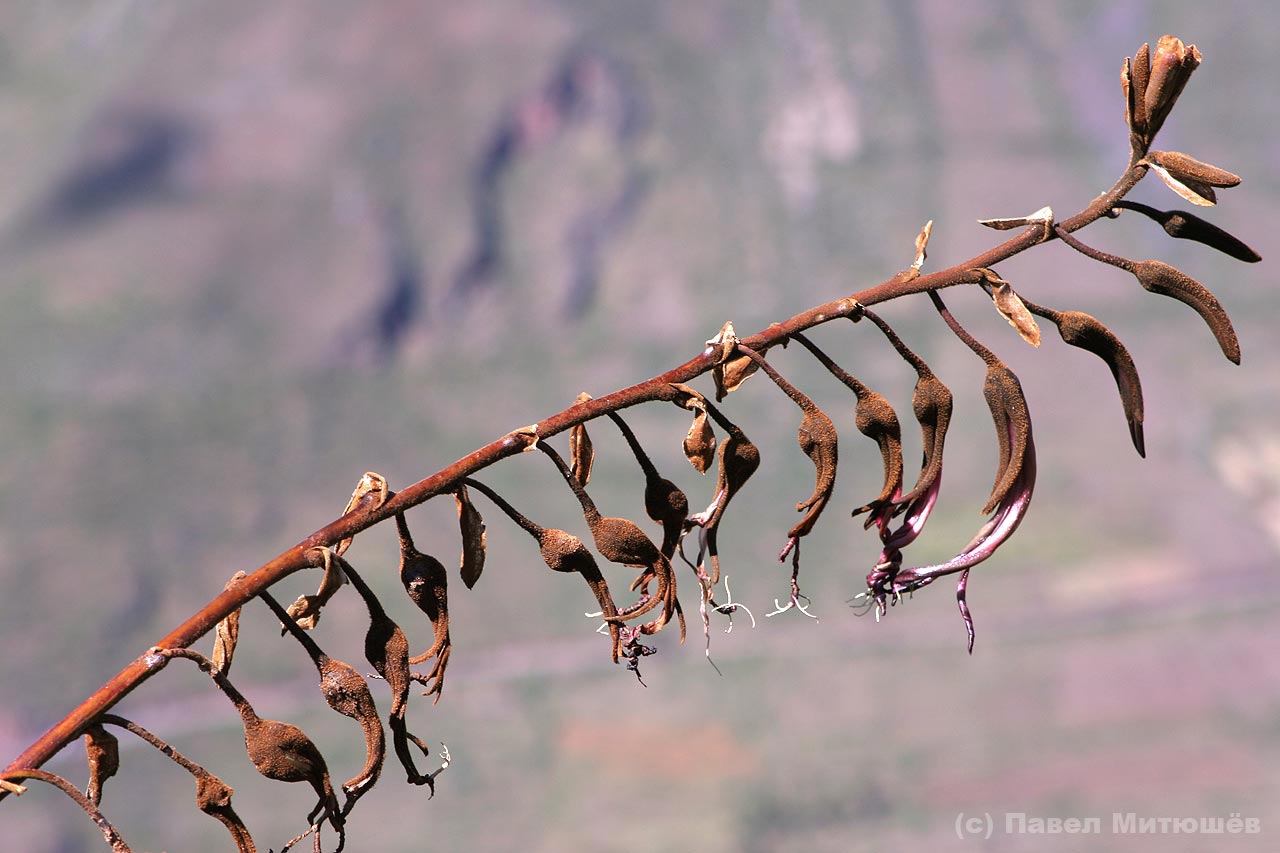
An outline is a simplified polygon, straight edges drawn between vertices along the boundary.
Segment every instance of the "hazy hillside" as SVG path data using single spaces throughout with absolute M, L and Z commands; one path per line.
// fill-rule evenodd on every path
M 957 293 L 949 304 L 1022 378 L 1034 419 L 1041 472 L 1035 502 L 1018 537 L 970 579 L 978 646 L 969 658 L 949 583 L 924 591 L 878 624 L 846 608 L 879 549 L 845 513 L 878 485 L 879 454 L 853 430 L 851 398 L 798 351 L 777 354 L 779 367 L 835 417 L 844 437 L 837 500 L 805 548 L 804 581 L 820 620 L 765 616 L 788 576 L 773 559 L 813 478 L 794 442 L 798 413 L 776 390 L 755 379 L 725 403 L 765 453 L 762 469 L 728 518 L 721 544 L 734 592 L 758 618 L 712 638 L 718 677 L 695 629 L 683 649 L 668 635 L 644 667 L 647 690 L 606 658 L 582 584 L 547 572 L 526 537 L 489 511 L 489 568 L 472 594 L 454 593 L 454 655 L 443 700 L 410 709 L 415 732 L 448 743 L 455 760 L 431 802 L 393 767 L 349 822 L 353 850 L 948 850 L 957 814 L 1101 815 L 1259 816 L 1264 834 L 1229 838 L 1231 850 L 1271 850 L 1280 820 L 1280 643 L 1272 627 L 1280 593 L 1280 344 L 1272 235 L 1280 189 L 1275 54 L 1280 18 L 1260 3 L 756 2 L 206 3 L 90 2 L 0 5 L 0 399 L 0 762 L 4 762 L 222 587 L 333 519 L 366 469 L 403 486 L 512 428 L 675 366 L 731 319 L 742 334 L 887 277 L 910 263 L 919 226 L 934 219 L 930 259 L 949 265 L 994 243 L 976 218 L 1079 209 L 1111 182 L 1128 155 L 1117 69 L 1140 44 L 1172 31 L 1206 56 L 1160 141 L 1245 176 L 1206 216 L 1250 242 L 1268 260 L 1244 267 L 1130 216 L 1089 229 L 1090 243 L 1137 258 L 1162 258 L 1213 288 L 1232 315 L 1245 356 L 1230 366 L 1196 315 L 1054 244 L 999 269 L 1036 302 L 1097 314 L 1130 346 L 1147 394 L 1147 460 L 1134 455 L 1106 367 L 1055 339 L 1033 351 L 976 295 Z M 298 832 L 311 793 L 262 784 L 241 752 L 239 721 L 204 677 L 175 665 L 120 707 L 226 779 L 262 850 Z M 946 558 L 977 529 L 997 456 L 977 361 L 947 334 L 926 301 L 904 300 L 882 312 L 957 392 L 943 501 L 914 558 Z M 264 712 L 307 729 L 345 780 L 364 758 L 357 730 L 318 702 L 311 667 L 262 606 L 246 610 L 236 682 Z M 134 746 L 103 805 L 137 850 L 225 850 L 225 830 L 195 810 L 186 776 Z M 0 849 L 66 853 L 103 849 L 100 834 L 51 788 L 0 804 Z M 840 326 L 814 336 L 909 419 L 912 374 L 870 329 Z M 573 500 L 537 455 L 507 461 L 485 477 L 537 520 L 582 532 Z M 612 513 L 642 518 L 641 479 L 615 428 L 593 427 L 599 455 L 592 493 Z M 629 415 L 662 469 L 703 506 L 712 491 L 679 453 L 688 420 L 668 406 Z M 358 539 L 348 556 L 395 607 L 417 650 L 431 634 L 398 589 L 394 534 L 380 529 Z M 327 611 L 316 637 L 337 658 L 359 659 L 364 606 L 344 594 Z M 458 549 L 450 500 L 411 514 L 417 541 L 449 564 Z M 1089 850 L 1150 850 L 1150 838 L 1105 834 Z M 1185 205 L 1154 179 L 1134 196 L 1163 209 Z M 83 782 L 81 750 L 69 748 L 50 768 Z M 1161 849 L 1201 850 L 1205 839 L 1169 836 Z M 1027 839 L 1005 836 L 990 849 L 1024 849 Z M 907 459 L 919 457 L 919 434 L 907 428 Z M 315 588 L 304 576 L 282 598 Z

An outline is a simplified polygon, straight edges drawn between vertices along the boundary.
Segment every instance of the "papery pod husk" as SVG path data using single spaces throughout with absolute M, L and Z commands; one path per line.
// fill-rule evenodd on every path
M 325 559 L 323 563 L 324 573 L 319 587 L 314 595 L 301 595 L 287 609 L 287 614 L 297 625 L 305 630 L 312 630 L 318 622 L 322 609 L 347 580 L 340 560 Z
M 735 390 L 752 375 L 757 371 L 758 365 L 745 356 L 735 356 L 713 369 L 713 378 L 717 388 L 716 398 L 718 402 L 723 400 L 728 394 Z
M 694 468 L 701 474 L 705 474 L 714 458 L 716 445 L 716 438 L 705 409 L 695 410 L 695 416 L 687 434 L 682 444 L 682 448 L 686 457 Z
M 1241 357 L 1239 343 L 1227 313 L 1215 296 L 1201 284 L 1174 267 L 1156 260 L 1132 262 L 1132 271 L 1144 288 L 1150 292 L 1175 298 L 1191 307 L 1202 317 L 1213 333 L 1225 357 L 1239 365 Z
M 1006 281 L 997 281 L 991 285 L 993 303 L 998 311 L 1018 333 L 1023 340 L 1035 347 L 1040 347 L 1040 331 L 1034 319 L 1018 295 Z
M 468 589 L 472 589 L 483 571 L 487 548 L 486 535 L 486 527 L 480 514 L 471 500 L 465 485 L 460 485 L 454 494 L 459 520 L 462 548 L 460 572 L 461 578 Z
M 381 475 L 374 472 L 365 472 L 355 487 L 343 513 L 345 515 L 360 506 L 368 495 L 374 495 L 375 501 L 371 509 L 379 509 L 389 496 L 389 491 L 386 479 Z M 334 552 L 340 556 L 346 552 L 352 543 L 354 537 L 348 537 L 341 540 L 333 546 Z
M 118 739 L 110 733 L 99 723 L 87 727 L 84 734 L 84 743 L 89 771 L 89 779 L 85 795 L 95 805 L 100 804 L 104 785 L 106 780 L 116 775 L 120 767 Z
M 238 638 L 239 622 L 242 608 L 236 608 L 215 625 L 215 639 L 211 659 L 216 669 L 221 672 L 225 673 L 229 672 Z M 238 571 L 227 583 L 224 587 L 224 591 L 233 589 L 248 575 L 243 571 Z
M 1176 238 L 1190 240 L 1206 245 L 1243 262 L 1255 263 L 1261 260 L 1260 254 L 1227 231 L 1188 211 L 1178 210 L 1158 210 L 1147 205 L 1125 200 L 1117 202 L 1117 208 L 1135 211 L 1159 223 L 1168 235 Z
M 585 424 L 577 424 L 571 428 L 569 437 L 570 453 L 570 470 L 579 484 L 585 487 L 590 480 L 594 459 L 594 449 L 586 428 Z M 578 395 L 576 402 L 583 403 L 592 399 L 590 394 L 583 392 Z
M 1217 203 L 1214 187 L 1225 188 L 1234 187 L 1240 183 L 1240 177 L 1230 172 L 1207 164 L 1179 152 L 1151 151 L 1145 161 L 1170 188 L 1183 198 L 1199 206 L 1211 206 Z
M 984 396 L 991 412 L 999 443 L 999 460 L 995 482 L 991 496 L 981 512 L 985 515 L 993 512 L 1018 480 L 1031 432 L 1031 421 L 1019 379 L 1007 366 L 996 360 L 989 363 L 984 385 Z

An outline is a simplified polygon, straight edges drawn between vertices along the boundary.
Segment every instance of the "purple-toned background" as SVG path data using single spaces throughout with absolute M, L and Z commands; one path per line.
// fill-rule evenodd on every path
M 411 729 L 454 754 L 434 800 L 406 784 L 395 762 L 350 819 L 348 850 L 867 850 L 904 849 L 1275 850 L 1280 843 L 1280 575 L 1280 302 L 1274 297 L 1279 16 L 1263 3 L 762 2 L 190 3 L 105 0 L 0 7 L 0 398 L 0 764 L 224 586 L 335 517 L 364 470 L 403 486 L 506 431 L 674 366 L 731 319 L 741 334 L 888 277 L 911 262 L 916 232 L 932 218 L 931 264 L 951 265 L 1000 239 L 974 222 L 1049 206 L 1065 217 L 1112 183 L 1128 156 L 1118 75 L 1123 58 L 1168 31 L 1198 45 L 1206 58 L 1158 141 L 1245 176 L 1207 215 L 1268 258 L 1245 267 L 1130 215 L 1080 234 L 1104 250 L 1169 261 L 1212 288 L 1235 320 L 1244 365 L 1227 364 L 1198 316 L 1053 243 L 998 269 L 1035 302 L 1096 314 L 1132 349 L 1147 397 L 1147 460 L 1134 455 L 1106 367 L 1052 335 L 1033 352 L 975 292 L 948 295 L 953 311 L 1021 376 L 1035 425 L 1041 479 L 1023 529 L 969 581 L 978 642 L 969 658 L 949 581 L 936 584 L 876 622 L 847 608 L 879 549 L 846 513 L 878 488 L 879 454 L 852 427 L 852 400 L 795 347 L 772 358 L 834 417 L 844 437 L 836 499 L 805 547 L 802 578 L 819 622 L 791 613 L 764 619 L 787 576 L 773 559 L 813 478 L 794 443 L 797 409 L 759 378 L 725 402 L 764 453 L 762 469 L 726 518 L 721 545 L 733 592 L 758 618 L 711 637 L 720 676 L 706 663 L 696 623 L 684 647 L 665 634 L 643 666 L 647 690 L 608 660 L 582 584 L 547 572 L 528 540 L 488 507 L 489 567 L 473 592 L 454 584 L 454 653 L 442 702 L 411 707 Z M 193 668 L 175 664 L 119 707 L 225 778 L 262 850 L 299 832 L 312 797 L 306 786 L 265 785 L 245 758 L 234 711 Z M 996 458 L 979 362 L 950 337 L 923 298 L 881 311 L 957 393 L 941 505 L 910 557 L 945 560 L 978 529 Z M 364 758 L 357 727 L 322 707 L 309 663 L 261 605 L 246 609 L 234 679 L 264 715 L 300 724 L 324 747 L 337 782 L 355 774 Z M 136 850 L 228 850 L 225 830 L 195 810 L 190 778 L 147 748 L 128 743 L 103 805 Z M 54 789 L 0 803 L 0 848 L 41 853 L 105 849 L 99 832 Z M 913 374 L 868 327 L 842 325 L 812 335 L 848 369 L 891 399 L 905 423 L 908 460 L 921 452 L 909 412 Z M 510 459 L 484 477 L 535 520 L 583 533 L 574 502 L 539 455 Z M 641 480 L 613 425 L 600 423 L 593 494 L 606 512 L 641 518 Z M 686 418 L 668 406 L 628 414 L 661 468 L 703 506 L 712 490 L 681 458 Z M 421 649 L 431 634 L 396 582 L 395 535 L 379 528 L 348 552 Z M 1141 817 L 1258 818 L 1261 834 L 1141 836 L 1112 832 L 1112 813 Z M 364 605 L 344 592 L 314 633 L 330 654 L 359 663 Z M 418 543 L 450 564 L 458 550 L 452 500 L 410 514 Z M 1100 837 L 1041 837 L 1003 832 L 1006 814 L 1100 820 Z M 1163 209 L 1187 206 L 1152 177 L 1133 196 Z M 958 814 L 995 821 L 989 841 L 956 838 Z M 83 785 L 83 751 L 73 746 L 48 765 Z M 315 590 L 311 576 L 290 581 L 280 598 Z

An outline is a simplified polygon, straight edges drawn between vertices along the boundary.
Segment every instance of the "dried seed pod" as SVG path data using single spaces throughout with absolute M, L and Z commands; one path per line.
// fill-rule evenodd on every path
M 106 780 L 116 775 L 119 769 L 119 747 L 118 740 L 103 728 L 100 723 L 95 723 L 84 730 L 84 743 L 89 771 L 89 779 L 85 794 L 93 804 L 98 805 L 101 801 L 103 786 Z
M 1126 270 L 1135 276 L 1143 287 L 1150 292 L 1175 298 L 1191 307 L 1199 313 L 1215 336 L 1224 355 L 1233 363 L 1240 364 L 1239 344 L 1228 316 L 1216 298 L 1205 287 L 1172 266 L 1156 260 L 1135 261 L 1097 250 L 1084 244 L 1064 229 L 1058 228 L 1056 232 L 1059 238 L 1078 251 L 1095 260 Z
M 1169 235 L 1176 238 L 1193 240 L 1216 249 L 1238 260 L 1249 263 L 1257 263 L 1262 257 L 1253 249 L 1223 229 L 1187 211 L 1173 210 L 1162 211 L 1143 204 L 1126 200 L 1117 201 L 1116 208 L 1136 211 L 1159 223 Z
M 877 326 L 901 357 L 916 370 L 918 377 L 913 396 L 913 413 L 921 427 L 923 452 L 921 472 L 911 490 L 900 498 L 891 514 L 869 520 L 879 522 L 881 537 L 885 540 L 892 535 L 887 524 L 891 515 L 905 514 L 917 520 L 920 529 L 927 518 L 939 488 L 945 442 L 953 406 L 953 397 L 947 386 L 936 377 L 926 363 L 904 343 L 884 320 L 872 311 L 865 308 L 860 316 L 864 316 Z M 861 317 L 852 317 L 855 323 Z
M 438 702 L 451 652 L 451 643 L 447 597 L 447 573 L 443 565 L 435 558 L 416 549 L 403 514 L 397 514 L 396 520 L 400 543 L 400 579 L 409 597 L 427 616 L 433 625 L 434 635 L 433 645 L 425 652 L 409 659 L 414 666 L 434 658 L 434 664 L 425 679 L 434 682 L 423 695 L 436 695 L 434 702 Z
M 348 814 L 360 796 L 375 785 L 379 778 L 385 757 L 385 738 L 376 707 L 367 683 L 351 666 L 324 653 L 310 636 L 288 618 L 283 609 L 270 593 L 265 590 L 258 595 L 283 622 L 311 658 L 320 676 L 320 688 L 327 704 L 338 713 L 356 720 L 361 725 L 366 747 L 366 761 L 361 771 L 342 785 L 348 799 L 343 808 L 343 815 Z M 342 560 L 327 549 L 315 549 L 324 551 L 328 560 Z
M 212 658 L 215 668 L 225 673 L 229 671 L 237 642 L 241 608 L 236 608 L 215 625 L 215 640 L 212 654 Z M 224 591 L 234 589 L 248 575 L 243 571 L 238 571 L 227 583 L 224 587 Z
M 581 486 L 585 486 L 589 483 L 594 460 L 594 451 L 593 446 L 584 424 L 579 423 L 571 428 L 569 440 L 570 448 L 570 470 Z M 590 394 L 583 392 L 577 396 L 577 403 L 583 403 L 592 399 Z
M 390 494 L 386 479 L 381 475 L 374 472 L 365 472 L 358 482 L 343 513 L 345 515 L 364 505 L 367 512 L 377 511 L 385 503 Z M 339 556 L 343 555 L 352 543 L 354 537 L 348 537 L 335 544 L 333 550 Z
M 409 747 L 410 743 L 416 745 L 424 755 L 429 755 L 429 749 L 423 741 L 408 731 L 405 720 L 411 676 L 409 661 L 409 643 L 403 631 L 387 614 L 377 597 L 351 565 L 343 564 L 345 573 L 364 600 L 370 617 L 370 625 L 365 638 L 365 656 L 378 675 L 385 680 L 392 694 L 392 702 L 389 717 L 394 749 L 407 775 L 407 781 L 416 785 L 429 784 L 434 795 L 434 775 L 418 772 Z
M 1126 347 L 1106 326 L 1090 315 L 1077 311 L 1059 312 L 1027 301 L 1028 309 L 1056 324 L 1064 343 L 1090 351 L 1106 362 L 1111 371 L 1117 386 L 1133 444 L 1140 456 L 1145 456 L 1145 445 L 1143 428 L 1144 408 L 1140 379 L 1132 359 Z
M 1220 303 L 1208 289 L 1176 268 L 1156 260 L 1132 262 L 1131 272 L 1136 276 L 1143 287 L 1150 292 L 1175 298 L 1191 307 L 1202 317 L 1213 333 L 1225 357 L 1239 365 L 1241 358 L 1239 343 L 1229 318 Z
M 700 573 L 704 554 L 710 556 L 712 567 L 710 585 L 718 584 L 721 572 L 718 557 L 717 537 L 719 525 L 730 502 L 760 465 L 759 451 L 738 426 L 729 420 L 712 404 L 704 400 L 707 411 L 728 435 L 719 445 L 717 483 L 713 499 L 706 509 L 689 517 L 685 525 L 702 527 L 698 564 Z
M 658 587 L 656 594 L 637 609 L 622 612 L 629 616 L 635 616 L 661 603 L 663 608 L 658 618 L 642 627 L 643 633 L 653 633 L 659 630 L 674 616 L 678 619 L 682 642 L 685 636 L 685 621 L 676 593 L 676 580 L 669 560 L 640 527 L 628 519 L 603 516 L 585 490 L 572 475 L 564 461 L 550 445 L 544 442 L 539 447 L 553 462 L 578 500 L 597 551 L 610 562 L 643 570 L 632 585 L 633 590 L 639 589 L 647 597 L 647 585 L 652 579 L 657 579 Z
M 1156 136 L 1192 74 L 1201 62 L 1201 55 L 1194 45 L 1186 45 L 1179 39 L 1170 35 L 1164 35 L 1159 39 L 1151 60 L 1149 77 L 1143 95 L 1147 123 L 1146 134 L 1148 142 Z
M 1217 203 L 1214 188 L 1228 188 L 1238 185 L 1241 179 L 1235 174 L 1202 162 L 1179 152 L 1151 151 L 1143 161 L 1176 193 L 1191 203 L 1202 206 L 1211 206 Z
M 668 561 L 672 559 L 679 542 L 683 526 L 688 514 L 688 499 L 684 492 L 669 480 L 662 477 L 630 428 L 618 413 L 610 411 L 609 416 L 619 428 L 632 451 L 645 476 L 646 482 L 644 497 L 647 516 L 662 526 L 664 537 L 660 549 Z
M 834 377 L 856 394 L 855 424 L 860 433 L 877 442 L 882 456 L 884 479 L 881 492 L 874 500 L 853 511 L 854 516 L 867 512 L 871 512 L 866 527 L 876 523 L 881 512 L 892 512 L 894 502 L 900 497 L 904 468 L 901 447 L 901 428 L 893 408 L 885 398 L 842 369 L 803 334 L 796 333 L 791 336 L 812 353 Z
M 797 511 L 808 511 L 805 517 L 788 532 L 788 547 L 781 552 L 783 558 L 797 542 L 811 531 L 830 498 L 835 482 L 838 459 L 838 441 L 836 429 L 830 418 L 808 397 L 784 379 L 761 355 L 740 344 L 739 351 L 751 358 L 801 410 L 803 415 L 797 436 L 800 448 L 815 466 L 815 489 L 810 497 L 797 503 Z
M 1006 281 L 996 276 L 988 270 L 984 270 L 984 283 L 989 287 L 993 303 L 997 310 L 1019 334 L 1023 340 L 1035 347 L 1040 346 L 1040 331 L 1034 319 L 1019 296 Z
M 340 563 L 325 555 L 316 566 L 324 569 L 321 584 L 314 595 L 302 595 L 287 608 L 288 619 L 282 622 L 291 622 L 305 630 L 313 629 L 318 622 L 323 607 L 346 582 L 346 578 Z M 328 549 L 318 549 L 328 554 L 333 553 Z M 287 623 L 281 633 L 287 629 Z
M 989 500 L 982 510 L 983 514 L 991 513 L 1002 501 L 1020 477 L 1022 461 L 1026 457 L 1031 426 L 1024 395 L 1019 380 L 1007 366 L 997 360 L 989 363 L 984 384 L 984 392 L 995 426 L 999 443 L 999 461 L 995 483 Z
M 297 727 L 285 722 L 260 718 L 246 698 L 234 687 L 226 676 L 215 669 L 209 659 L 190 649 L 167 649 L 153 648 L 151 652 L 167 658 L 180 657 L 194 661 L 200 669 L 208 674 L 233 704 L 242 720 L 248 756 L 260 774 L 271 780 L 286 782 L 307 782 L 318 795 L 318 803 L 307 816 L 307 823 L 313 825 L 318 819 L 326 819 L 345 841 L 345 821 L 332 788 L 326 762 L 315 744 Z
M 543 560 L 552 571 L 568 573 L 575 572 L 581 575 L 596 598 L 609 631 L 612 643 L 612 661 L 617 664 L 621 648 L 618 612 L 606 582 L 593 557 L 579 538 L 562 530 L 541 527 L 520 513 L 492 489 L 476 480 L 468 478 L 463 482 L 486 496 L 520 527 L 528 533 L 538 542 Z
M 485 525 L 481 516 L 472 503 L 464 485 L 460 485 L 454 494 L 457 506 L 462 544 L 462 551 L 460 571 L 461 578 L 468 589 L 472 589 L 483 571 L 486 552 L 486 544 Z M 590 464 L 585 469 L 589 477 Z

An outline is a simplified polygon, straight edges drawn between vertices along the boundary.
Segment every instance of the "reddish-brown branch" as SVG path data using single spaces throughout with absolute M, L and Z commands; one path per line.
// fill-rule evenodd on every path
M 332 545 L 439 495 L 452 492 L 463 479 L 529 446 L 510 432 L 422 480 L 404 488 L 374 510 L 363 504 L 323 527 L 247 576 L 240 584 L 221 593 L 157 643 L 160 648 L 187 648 L 201 638 L 226 616 L 295 571 L 311 567 L 306 554 L 312 547 Z M 928 274 L 899 275 L 854 294 L 819 305 L 741 341 L 758 352 L 785 341 L 790 334 L 854 313 L 859 304 L 869 306 L 913 294 L 982 281 L 977 269 L 994 265 L 1053 237 L 1041 224 L 1036 224 L 989 250 L 960 264 Z M 145 654 L 129 664 L 27 748 L 0 773 L 2 779 L 18 771 L 38 768 L 165 664 L 158 656 Z M 592 419 L 645 402 L 672 399 L 671 383 L 687 383 L 714 367 L 715 348 L 709 348 L 670 371 L 611 394 L 576 404 L 533 425 L 539 438 L 550 437 Z M 1147 167 L 1131 161 L 1122 177 L 1078 214 L 1056 225 L 1066 232 L 1076 231 L 1106 215 L 1146 173 Z M 0 800 L 9 795 L 0 789 Z

